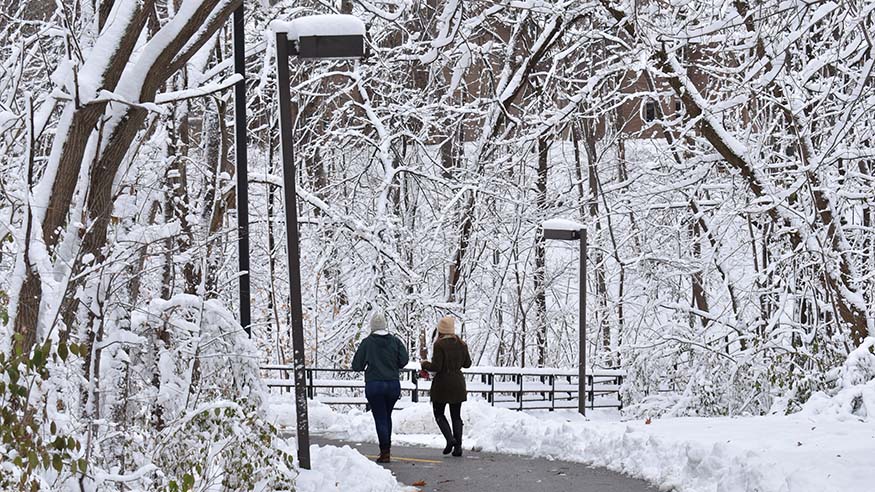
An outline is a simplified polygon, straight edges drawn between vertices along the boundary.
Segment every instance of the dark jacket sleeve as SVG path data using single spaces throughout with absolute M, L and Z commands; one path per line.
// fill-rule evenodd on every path
M 360 344 L 354 356 L 351 367 L 353 371 L 364 371 L 366 367 L 367 346 L 367 337 Z
M 462 344 L 464 352 L 464 360 L 462 366 L 464 368 L 469 368 L 472 366 L 472 362 L 467 344 Z
M 441 371 L 443 368 L 445 355 L 443 349 L 440 344 L 436 343 L 433 349 L 433 358 L 431 362 L 427 361 L 423 361 L 422 364 L 423 369 L 436 373 Z
M 396 337 L 395 339 L 397 344 L 399 348 L 398 357 L 398 369 L 404 368 L 408 364 L 409 360 L 409 354 L 404 344 L 401 340 Z

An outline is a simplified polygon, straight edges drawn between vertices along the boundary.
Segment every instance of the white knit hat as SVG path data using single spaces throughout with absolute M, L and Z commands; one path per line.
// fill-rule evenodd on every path
M 384 316 L 381 312 L 375 312 L 372 316 L 369 324 L 371 333 L 378 331 L 387 329 L 387 324 L 386 320 Z
M 439 320 L 438 325 L 438 333 L 442 335 L 451 335 L 455 333 L 455 327 L 454 329 L 455 321 L 452 316 L 445 316 Z

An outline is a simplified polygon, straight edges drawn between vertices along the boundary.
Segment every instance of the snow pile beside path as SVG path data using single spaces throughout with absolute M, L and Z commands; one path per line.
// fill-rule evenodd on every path
M 348 446 L 339 447 L 329 446 L 311 446 L 311 459 L 313 466 L 312 470 L 301 469 L 296 481 L 296 492 L 327 492 L 332 491 L 355 492 L 399 492 L 416 489 L 404 487 L 398 483 L 390 471 L 372 462 Z
M 604 467 L 646 480 L 666 490 L 693 492 L 753 491 L 762 492 L 862 492 L 874 490 L 869 471 L 875 451 L 875 423 L 844 420 L 823 416 L 802 415 L 730 418 L 692 418 L 654 419 L 652 423 L 587 420 L 572 412 L 542 412 L 522 413 L 492 407 L 480 401 L 470 401 L 463 406 L 465 425 L 465 447 L 488 451 L 546 457 Z M 317 403 L 310 405 L 312 430 L 350 441 L 375 442 L 375 433 L 371 416 L 358 410 L 340 413 Z M 443 447 L 428 404 L 418 404 L 393 413 L 393 442 Z M 293 423 L 293 403 L 274 401 L 274 412 Z
M 871 352 L 875 346 L 875 337 L 869 337 L 857 348 L 851 352 L 840 370 L 839 389 L 834 395 L 830 396 L 822 392 L 815 393 L 803 407 L 802 414 L 830 416 L 840 420 L 856 420 L 860 419 L 875 421 L 875 355 Z

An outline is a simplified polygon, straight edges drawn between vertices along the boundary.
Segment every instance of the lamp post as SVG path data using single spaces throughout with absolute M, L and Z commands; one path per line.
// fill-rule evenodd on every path
M 233 33 L 234 63 L 235 73 L 242 75 L 241 79 L 235 86 L 235 146 L 238 235 L 238 256 L 240 315 L 240 323 L 247 335 L 251 337 L 250 276 L 248 197 L 247 121 L 246 112 L 245 48 L 244 14 L 243 2 L 233 13 Z
M 351 15 L 319 15 L 299 18 L 289 22 L 275 21 L 270 24 L 276 35 L 279 115 L 284 184 L 284 195 L 289 263 L 290 297 L 292 326 L 293 369 L 295 384 L 296 416 L 299 466 L 310 470 L 309 434 L 304 345 L 298 225 L 296 198 L 296 167 L 294 162 L 293 131 L 289 63 L 292 55 L 302 59 L 343 58 L 362 58 L 365 52 L 364 47 L 365 28 L 362 21 Z
M 543 237 L 550 240 L 579 241 L 580 246 L 579 265 L 580 270 L 579 279 L 579 376 L 579 395 L 578 410 L 580 414 L 585 416 L 586 389 L 586 267 L 587 233 L 584 225 L 564 219 L 550 219 L 542 223 Z

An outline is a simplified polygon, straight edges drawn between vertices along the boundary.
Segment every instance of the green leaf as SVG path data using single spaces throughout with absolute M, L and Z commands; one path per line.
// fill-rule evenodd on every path
M 40 348 L 35 348 L 29 365 L 31 367 L 38 367 L 42 365 L 42 358 L 43 354 Z
M 183 490 L 187 492 L 193 489 L 194 485 L 194 477 L 190 474 L 187 473 L 183 475 Z
M 83 458 L 82 458 L 78 460 L 78 468 L 81 473 L 85 473 L 87 470 L 87 461 Z
M 64 343 L 60 343 L 57 352 L 62 361 L 66 361 L 68 355 L 68 348 L 66 344 Z
M 63 467 L 63 463 L 60 455 L 56 454 L 55 454 L 52 459 L 52 466 L 56 471 L 60 473 Z

